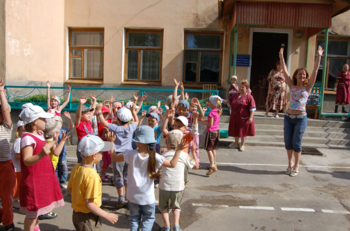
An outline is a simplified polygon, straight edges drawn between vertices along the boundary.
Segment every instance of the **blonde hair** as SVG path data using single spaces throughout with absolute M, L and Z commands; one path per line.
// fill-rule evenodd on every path
M 147 167 L 148 177 L 153 180 L 159 178 L 161 174 L 160 175 L 160 170 L 158 171 L 156 171 L 156 148 L 154 148 L 151 152 L 150 150 L 148 165 Z

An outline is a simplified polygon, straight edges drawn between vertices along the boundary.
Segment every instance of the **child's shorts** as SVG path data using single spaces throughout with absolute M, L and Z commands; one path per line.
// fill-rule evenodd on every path
M 73 217 L 72 215 L 73 224 L 76 230 L 79 231 L 85 231 L 102 230 L 102 226 L 101 219 L 100 217 L 92 213 L 87 213 L 75 212 L 73 209 Z
M 217 148 L 219 141 L 219 129 L 218 131 L 214 131 L 208 132 L 206 134 L 204 148 L 205 150 L 209 151 L 217 149 Z
M 180 204 L 181 204 L 183 193 L 183 191 L 167 191 L 159 189 L 159 208 L 162 213 L 167 211 L 168 209 L 177 210 L 181 210 Z

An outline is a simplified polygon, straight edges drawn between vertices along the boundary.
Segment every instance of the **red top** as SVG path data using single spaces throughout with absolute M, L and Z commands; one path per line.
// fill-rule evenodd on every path
M 80 121 L 80 122 L 79 126 L 76 126 L 76 130 L 77 136 L 79 141 L 85 136 L 89 134 L 93 134 L 93 130 L 92 128 L 91 121 Z
M 105 136 L 104 131 L 103 133 L 105 127 L 100 123 L 98 123 L 98 135 L 102 140 L 107 141 L 107 137 Z M 110 123 L 111 123 L 111 119 L 107 119 L 107 122 Z
M 350 83 L 350 71 L 349 71 L 346 73 L 342 71 L 338 73 L 337 78 L 339 80 L 339 84 L 345 84 L 349 85 Z
M 37 211 L 42 208 L 49 206 L 53 203 L 63 199 L 61 191 L 53 165 L 49 155 L 47 155 L 34 165 L 30 166 L 26 166 L 23 161 L 22 154 L 21 156 L 20 162 L 21 164 L 21 174 L 22 176 L 20 184 L 20 203 L 21 207 L 25 207 L 29 211 Z M 33 157 L 41 152 L 43 147 L 46 143 L 46 141 L 41 139 L 34 135 L 30 133 L 25 133 L 22 137 L 22 139 L 27 136 L 33 138 L 36 143 L 36 146 L 32 145 L 34 149 L 33 152 Z M 21 150 L 25 147 L 21 147 Z

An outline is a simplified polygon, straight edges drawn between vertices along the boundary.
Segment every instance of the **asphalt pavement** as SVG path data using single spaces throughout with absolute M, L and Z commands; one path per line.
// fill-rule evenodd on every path
M 190 182 L 184 193 L 180 223 L 182 228 L 189 231 L 216 230 L 312 230 L 318 231 L 340 230 L 350 230 L 350 151 L 339 149 L 318 149 L 324 154 L 320 156 L 302 155 L 299 176 L 293 177 L 284 174 L 287 167 L 287 156 L 284 148 L 274 147 L 247 146 L 244 152 L 226 148 L 218 148 L 217 157 L 218 171 L 209 177 L 205 176 L 208 159 L 205 151 L 200 149 L 201 161 L 200 169 L 190 171 L 189 176 Z M 117 193 L 115 187 L 108 182 L 103 184 L 103 203 L 102 208 L 119 215 L 119 221 L 112 225 L 103 220 L 103 230 L 129 230 L 129 212 L 127 208 L 117 210 L 115 207 L 117 203 Z M 54 210 L 58 215 L 56 219 L 40 221 L 40 230 L 73 230 L 71 200 L 70 196 L 63 190 L 65 206 Z M 76 164 L 75 147 L 71 146 L 67 148 L 69 170 Z M 23 230 L 24 215 L 14 209 L 16 230 Z M 159 230 L 164 225 L 159 211 L 157 211 L 153 230 Z M 155 189 L 156 201 L 158 201 L 158 189 Z M 0 231 L 4 230 L 0 224 Z

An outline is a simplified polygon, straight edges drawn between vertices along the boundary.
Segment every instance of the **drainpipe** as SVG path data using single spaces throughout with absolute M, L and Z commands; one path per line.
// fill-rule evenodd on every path
M 323 64 L 322 81 L 321 96 L 320 107 L 320 111 L 319 115 L 321 115 L 323 112 L 324 93 L 325 84 L 326 72 L 327 62 L 328 44 L 328 34 L 329 30 L 327 27 L 325 30 L 325 39 L 324 56 Z
M 234 34 L 235 32 L 234 37 L 235 37 L 234 42 L 234 61 L 233 70 L 233 74 L 236 75 L 236 70 L 237 54 L 237 46 L 238 40 L 237 42 L 238 38 L 238 25 L 236 25 L 234 29 Z
M 310 37 L 308 37 L 307 44 L 306 60 L 305 69 L 307 69 L 308 65 L 308 61 L 309 49 Z
M 234 30 L 236 26 L 232 29 L 230 36 L 230 47 L 229 60 L 229 64 L 228 77 L 227 82 L 230 83 L 231 68 L 232 62 L 232 35 Z

